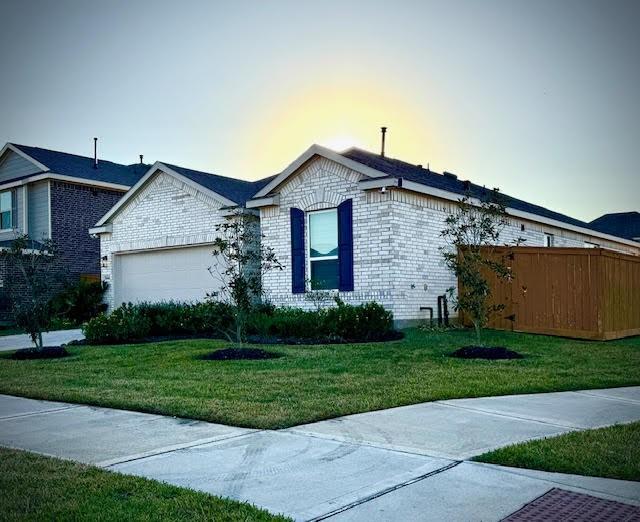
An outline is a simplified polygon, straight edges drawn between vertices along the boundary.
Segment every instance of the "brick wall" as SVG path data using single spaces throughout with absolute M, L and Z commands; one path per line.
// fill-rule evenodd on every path
M 123 196 L 123 192 L 103 189 L 81 185 L 54 181 L 51 185 L 51 222 L 52 238 L 60 250 L 60 256 L 69 273 L 70 277 L 74 279 L 81 274 L 100 275 L 100 244 L 99 239 L 90 237 L 88 230 L 95 225 L 106 212 Z
M 310 308 L 314 306 L 304 295 L 291 293 L 291 266 L 289 208 L 296 207 L 307 211 L 335 207 L 345 199 L 353 198 L 354 256 L 354 292 L 339 293 L 342 299 L 353 304 L 375 300 L 391 310 L 398 321 L 413 321 L 427 318 L 427 312 L 419 310 L 421 306 L 430 306 L 437 310 L 437 297 L 456 285 L 455 277 L 445 268 L 440 249 L 445 244 L 439 234 L 445 227 L 446 216 L 454 210 L 456 203 L 392 188 L 384 193 L 377 191 L 362 192 L 357 185 L 360 174 L 324 158 L 316 158 L 280 188 L 280 205 L 261 209 L 261 225 L 265 243 L 273 247 L 279 260 L 286 266 L 284 271 L 265 274 L 264 285 L 267 297 L 273 304 Z M 604 247 L 638 254 L 637 249 L 585 235 L 520 219 L 511 219 L 508 227 L 503 232 L 499 242 L 508 243 L 519 237 L 526 239 L 525 246 L 544 246 L 544 232 L 554 234 L 555 246 L 568 247 L 583 247 L 586 240 L 597 243 Z
M 114 256 L 123 252 L 212 243 L 216 237 L 215 226 L 224 219 L 219 211 L 223 204 L 210 196 L 164 173 L 160 173 L 153 178 L 140 192 L 125 205 L 112 220 L 112 232 L 100 235 L 101 256 L 105 256 L 107 260 L 101 270 L 103 280 L 110 284 L 105 296 L 105 302 L 112 308 L 114 303 L 113 272 Z

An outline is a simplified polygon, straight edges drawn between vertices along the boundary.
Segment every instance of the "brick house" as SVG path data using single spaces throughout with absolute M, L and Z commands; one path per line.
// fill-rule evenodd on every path
M 274 304 L 308 308 L 314 306 L 305 296 L 311 287 L 334 290 L 348 303 L 377 301 L 393 312 L 400 325 L 426 318 L 420 307 L 436 306 L 437 298 L 457 283 L 451 273 L 445 269 L 439 249 L 446 216 L 456 208 L 458 200 L 468 191 L 475 198 L 484 196 L 486 189 L 448 173 L 440 174 L 409 163 L 354 148 L 339 153 L 314 144 L 279 175 L 251 183 L 158 163 L 91 231 L 100 236 L 103 260 L 102 278 L 112 283 L 109 304 L 114 307 L 125 301 L 200 299 L 214 287 L 206 268 L 212 264 L 211 244 L 215 238 L 215 225 L 236 207 L 245 207 L 247 211 L 259 211 L 263 241 L 274 249 L 285 270 L 266 273 L 263 282 L 267 299 Z M 640 256 L 640 243 L 595 230 L 587 223 L 505 195 L 511 222 L 501 238 L 502 243 L 523 236 L 529 246 L 600 246 Z
M 88 229 L 121 198 L 128 189 L 137 182 L 148 167 L 140 164 L 124 165 L 40 148 L 7 143 L 0 152 L 0 248 L 7 248 L 18 234 L 28 234 L 36 246 L 44 239 L 53 239 L 60 251 L 61 284 L 74 281 L 81 277 L 100 277 L 99 241 L 88 234 Z M 0 322 L 10 318 L 10 288 L 13 283 L 14 291 L 21 292 L 14 285 L 20 279 L 11 273 L 6 263 L 0 260 Z

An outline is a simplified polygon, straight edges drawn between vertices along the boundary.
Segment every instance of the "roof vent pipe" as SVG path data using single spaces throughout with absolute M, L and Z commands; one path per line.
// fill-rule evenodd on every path
M 141 154 L 139 155 L 140 161 L 141 166 L 143 163 L 143 154 Z
M 97 149 L 97 144 L 98 138 L 96 137 L 94 137 L 94 163 L 93 168 L 96 169 L 98 168 Z
M 384 126 L 382 127 L 381 128 L 381 156 L 384 157 L 385 155 L 385 137 L 387 129 L 387 128 L 388 127 Z

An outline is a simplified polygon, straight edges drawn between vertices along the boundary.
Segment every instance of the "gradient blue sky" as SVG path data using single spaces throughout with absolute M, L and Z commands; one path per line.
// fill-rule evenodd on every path
M 388 125 L 388 155 L 456 173 L 462 177 L 588 221 L 606 212 L 640 209 L 640 176 L 638 168 L 640 134 L 640 1 L 605 1 L 321 1 L 57 1 L 3 0 L 0 36 L 0 139 L 87 155 L 92 153 L 92 136 L 99 136 L 101 157 L 130 164 L 143 152 L 147 161 L 159 160 L 229 176 L 254 179 L 278 172 L 314 142 L 339 147 L 354 144 L 378 151 L 380 125 Z

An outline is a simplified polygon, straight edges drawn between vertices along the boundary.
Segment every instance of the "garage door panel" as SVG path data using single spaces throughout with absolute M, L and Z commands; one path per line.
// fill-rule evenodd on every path
M 205 298 L 206 294 L 219 289 L 220 282 L 209 273 L 208 268 L 215 265 L 216 259 L 211 255 L 212 245 L 140 252 L 117 255 L 115 277 L 115 292 L 116 304 L 127 302 L 192 301 L 199 301 Z

